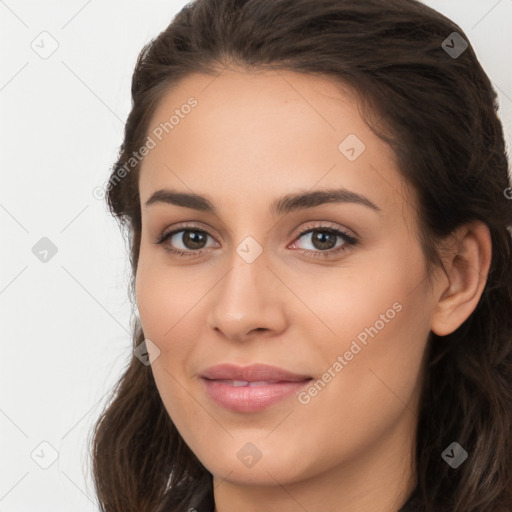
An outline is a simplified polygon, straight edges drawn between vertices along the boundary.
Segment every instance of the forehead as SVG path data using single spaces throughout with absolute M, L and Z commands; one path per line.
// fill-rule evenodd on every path
M 225 195 L 234 190 L 246 200 L 289 192 L 291 187 L 309 190 L 317 186 L 343 186 L 358 192 L 364 192 L 382 204 L 395 201 L 403 184 L 396 167 L 395 156 L 390 147 L 375 135 L 360 115 L 356 95 L 352 90 L 324 77 L 311 76 L 283 70 L 250 72 L 246 71 L 225 70 L 215 76 L 198 73 L 187 76 L 163 96 L 149 124 L 148 135 L 156 142 L 154 147 L 143 159 L 139 184 L 142 203 L 158 187 L 188 188 L 206 195 Z

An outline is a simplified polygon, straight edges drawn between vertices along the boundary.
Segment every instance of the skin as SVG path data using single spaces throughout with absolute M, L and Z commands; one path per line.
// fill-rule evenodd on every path
M 142 235 L 136 281 L 136 296 L 143 332 L 161 351 L 151 366 L 162 401 L 185 442 L 213 475 L 216 512 L 255 511 L 396 512 L 415 486 L 414 462 L 415 428 L 429 331 L 444 335 L 454 331 L 473 311 L 482 292 L 490 263 L 491 246 L 488 228 L 477 222 L 458 229 L 442 254 L 447 273 L 437 270 L 427 278 L 426 262 L 417 237 L 416 198 L 399 173 L 392 150 L 372 132 L 360 116 L 354 94 L 326 79 L 284 71 L 252 72 L 230 68 L 215 77 L 192 73 L 164 96 L 149 125 L 155 128 L 193 95 L 199 104 L 143 158 L 139 180 L 142 216 Z M 403 308 L 305 405 L 293 396 L 259 413 L 235 413 L 218 406 L 205 393 L 198 374 L 221 361 L 238 364 L 265 363 L 320 379 L 364 329 L 374 325 L 396 302 Z M 278 216 L 270 214 L 269 205 L 285 194 L 341 187 L 363 195 L 380 208 L 379 212 L 357 203 L 328 203 Z M 206 233 L 202 255 L 195 258 L 172 255 L 154 239 L 187 221 Z M 164 203 L 144 205 L 153 192 L 164 188 L 207 196 L 217 210 L 216 214 Z M 299 235 L 312 227 L 323 233 L 322 227 L 338 228 L 357 238 L 358 244 L 333 254 L 345 241 L 337 236 L 331 246 L 315 244 L 311 234 Z M 356 134 L 367 148 L 352 162 L 337 147 L 349 134 Z M 256 239 L 263 252 L 250 264 L 235 251 L 248 235 Z M 261 453 L 260 461 L 248 468 L 236 455 L 250 441 Z M 172 238 L 175 249 L 194 252 L 196 246 L 183 244 L 182 232 Z

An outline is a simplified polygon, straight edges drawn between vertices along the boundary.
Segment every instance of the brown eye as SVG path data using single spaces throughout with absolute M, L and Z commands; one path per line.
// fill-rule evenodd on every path
M 208 237 L 213 238 L 206 231 L 193 227 L 182 227 L 180 229 L 176 229 L 161 236 L 154 242 L 163 245 L 166 251 L 182 256 L 195 256 L 201 254 L 206 247 L 207 249 Z M 215 241 L 214 247 L 216 243 L 218 245 Z
M 300 240 L 302 238 L 308 239 L 312 247 L 308 248 L 307 246 L 307 242 L 301 242 L 299 249 L 305 249 L 304 253 L 310 253 L 313 255 L 323 254 L 326 256 L 345 250 L 349 247 L 354 245 L 358 242 L 355 238 L 340 230 L 332 228 L 317 227 L 315 228 L 306 230 L 299 235 L 296 240 Z M 339 239 L 342 243 L 337 243 Z M 295 247 L 298 244 L 294 243 Z
M 203 248 L 206 242 L 208 236 L 205 232 L 186 230 L 177 233 L 183 233 L 180 240 L 179 236 L 178 239 L 184 244 L 186 249 L 194 250 L 195 249 L 199 249 Z
M 316 249 L 322 250 L 326 250 L 331 249 L 335 246 L 337 241 L 338 235 L 331 232 L 325 231 L 318 231 L 320 230 L 311 232 L 312 234 L 311 240 Z

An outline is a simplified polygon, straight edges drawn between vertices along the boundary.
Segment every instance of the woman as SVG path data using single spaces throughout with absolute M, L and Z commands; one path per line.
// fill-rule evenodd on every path
M 107 193 L 109 208 L 127 231 L 131 243 L 132 290 L 139 313 L 134 328 L 134 355 L 96 427 L 93 442 L 93 469 L 98 496 L 104 511 L 357 511 L 502 512 L 512 510 L 512 275 L 508 167 L 494 90 L 460 27 L 433 10 L 413 0 L 198 0 L 187 5 L 139 57 L 132 81 L 133 104 L 120 153 L 111 175 Z

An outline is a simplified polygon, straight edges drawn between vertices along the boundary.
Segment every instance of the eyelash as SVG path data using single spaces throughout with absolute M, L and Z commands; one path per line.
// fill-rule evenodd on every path
M 293 239 L 296 240 L 309 233 L 317 231 L 336 235 L 343 239 L 344 244 L 336 248 L 322 251 L 303 250 L 303 254 L 307 254 L 313 257 L 323 256 L 328 257 L 341 252 L 348 250 L 348 248 L 357 245 L 358 240 L 340 229 L 330 226 L 322 225 L 320 226 L 308 227 Z M 163 246 L 164 250 L 174 255 L 181 257 L 198 257 L 205 251 L 202 249 L 194 251 L 185 251 L 177 250 L 162 244 L 176 234 L 183 231 L 190 231 L 199 232 L 211 236 L 207 231 L 192 224 L 185 224 L 167 233 L 161 235 L 153 242 Z

